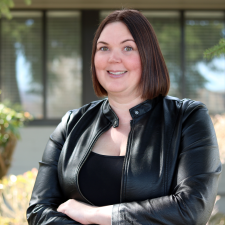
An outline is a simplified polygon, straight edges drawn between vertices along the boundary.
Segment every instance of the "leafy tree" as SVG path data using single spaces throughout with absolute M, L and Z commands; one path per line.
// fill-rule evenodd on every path
M 225 38 L 221 39 L 220 39 L 219 43 L 216 45 L 206 50 L 205 50 L 204 54 L 204 58 L 210 59 L 214 57 L 219 56 L 222 54 L 225 54 Z
M 14 1 L 12 0 L 0 0 L 0 18 L 3 14 L 6 18 L 11 19 L 12 17 L 12 16 L 10 12 L 10 8 L 13 8 L 14 6 Z M 31 0 L 24 0 L 27 5 L 31 4 Z

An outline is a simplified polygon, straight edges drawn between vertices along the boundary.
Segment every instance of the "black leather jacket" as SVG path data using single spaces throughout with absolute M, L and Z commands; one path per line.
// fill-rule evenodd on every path
M 213 207 L 217 191 L 218 179 L 221 172 L 221 165 L 215 132 L 206 107 L 202 103 L 186 99 L 182 100 L 168 96 L 164 97 L 160 96 L 151 100 L 147 100 L 129 110 L 132 117 L 131 130 L 129 134 L 121 181 L 121 187 L 120 204 L 113 205 L 112 218 L 112 225 L 142 224 L 161 225 L 205 225 L 209 218 Z M 29 224 L 80 224 L 61 213 L 56 211 L 57 206 L 69 199 L 75 199 L 91 204 L 80 192 L 78 181 L 79 171 L 90 153 L 93 146 L 100 135 L 111 127 L 117 127 L 119 123 L 118 117 L 111 108 L 107 99 L 89 103 L 79 109 L 69 111 L 62 120 L 50 137 L 43 155 L 27 214 Z

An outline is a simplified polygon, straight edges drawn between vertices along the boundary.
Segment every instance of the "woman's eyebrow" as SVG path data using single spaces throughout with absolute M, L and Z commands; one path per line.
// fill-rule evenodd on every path
M 97 44 L 103 43 L 101 44 L 109 45 L 109 44 L 103 41 L 99 41 Z
M 131 41 L 136 42 L 132 39 L 127 39 L 123 41 L 122 40 L 121 44 L 128 41 Z
M 124 43 L 128 41 L 131 41 L 136 42 L 132 39 L 125 39 L 125 40 L 120 43 L 120 44 Z M 102 43 L 100 44 L 110 45 L 108 43 L 103 41 L 100 41 L 96 44 L 98 44 Z

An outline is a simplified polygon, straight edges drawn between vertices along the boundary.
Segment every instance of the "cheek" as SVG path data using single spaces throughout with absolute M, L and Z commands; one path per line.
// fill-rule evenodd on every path
M 105 66 L 103 65 L 105 64 L 104 61 L 105 60 L 104 57 L 100 56 L 101 55 L 96 54 L 94 60 L 94 62 L 96 73 L 97 78 L 100 84 L 102 85 L 102 78 L 101 74 L 104 69 Z
M 95 55 L 94 62 L 94 63 L 96 70 L 99 69 L 103 69 L 105 67 L 106 57 L 103 56 L 96 53 Z
M 139 55 L 133 58 L 131 63 L 132 69 L 134 72 L 135 76 L 133 78 L 135 82 L 139 83 L 141 79 L 142 73 L 141 59 L 140 59 Z
M 136 55 L 132 57 L 126 61 L 127 67 L 129 67 L 129 69 L 141 74 L 142 70 L 141 64 L 141 60 L 139 55 Z

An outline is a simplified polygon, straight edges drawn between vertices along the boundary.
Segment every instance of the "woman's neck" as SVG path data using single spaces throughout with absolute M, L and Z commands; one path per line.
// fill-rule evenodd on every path
M 135 106 L 139 104 L 145 100 L 146 99 L 141 98 L 141 95 L 136 97 L 137 98 L 132 98 L 132 99 L 128 97 L 126 98 L 120 98 L 109 95 L 108 97 L 109 103 L 110 105 L 117 115 L 119 119 L 119 124 L 122 125 L 130 124 L 130 120 L 132 120 L 132 118 L 130 114 L 129 109 L 130 109 Z

